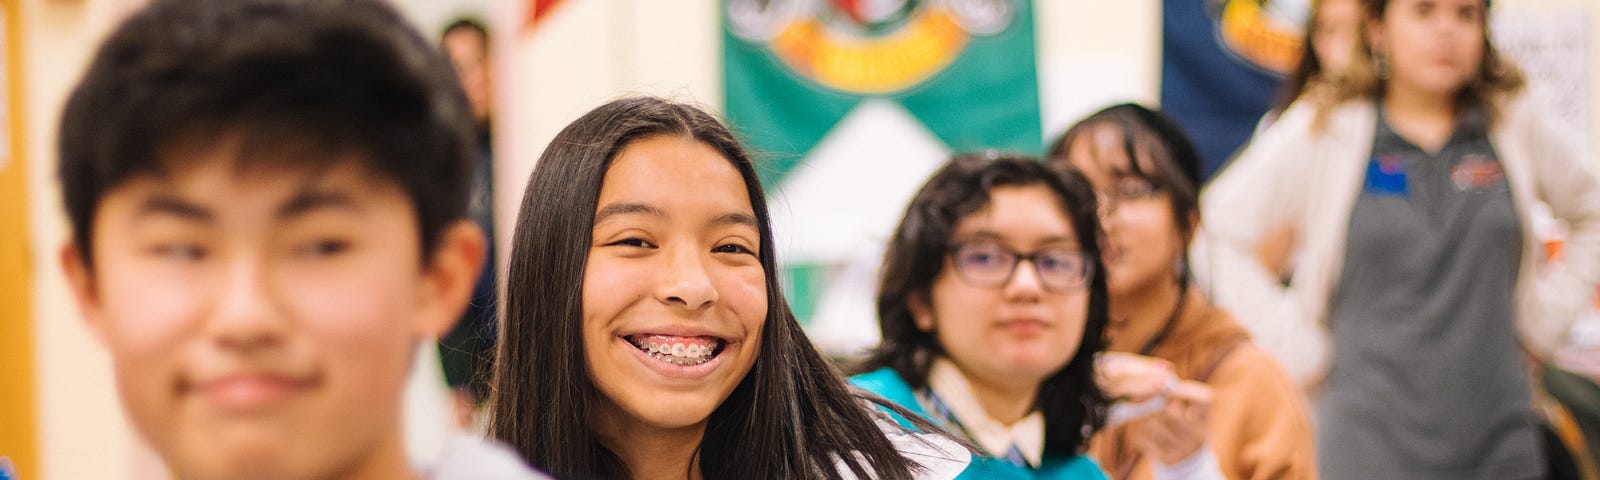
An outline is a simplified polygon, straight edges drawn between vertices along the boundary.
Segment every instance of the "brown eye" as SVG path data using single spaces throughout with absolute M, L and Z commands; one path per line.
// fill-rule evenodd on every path
M 1128 178 L 1118 182 L 1113 193 L 1114 198 L 1118 200 L 1134 200 L 1146 198 L 1154 195 L 1156 191 L 1154 185 L 1145 180 L 1137 178 Z
M 164 259 L 186 262 L 191 262 L 200 260 L 206 257 L 208 253 L 206 249 L 197 244 L 185 243 L 169 243 L 155 246 L 150 249 L 151 253 Z
M 653 248 L 656 246 L 647 241 L 639 238 L 628 238 L 609 243 L 607 246 L 623 246 L 639 248 Z
M 349 242 L 343 240 L 333 239 L 324 239 L 308 242 L 301 245 L 295 249 L 296 253 L 302 256 L 315 257 L 323 257 L 337 255 L 348 250 L 350 246 Z
M 738 244 L 734 244 L 730 243 L 719 246 L 712 250 L 715 253 L 721 253 L 744 254 L 755 255 L 755 253 L 750 249 Z

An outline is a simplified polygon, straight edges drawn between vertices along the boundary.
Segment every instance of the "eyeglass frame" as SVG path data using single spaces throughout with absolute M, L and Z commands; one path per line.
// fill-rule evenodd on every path
M 1134 203 L 1158 198 L 1168 193 L 1165 189 L 1146 179 L 1135 176 L 1130 176 L 1116 179 L 1111 192 L 1107 192 L 1099 190 L 1095 191 L 1099 214 L 1103 217 L 1113 215 L 1123 203 Z M 1122 186 L 1128 184 L 1135 184 L 1144 187 L 1136 191 L 1130 191 Z
M 1044 290 L 1054 293 L 1070 292 L 1088 286 L 1095 274 L 1094 263 L 1088 260 L 1088 256 L 1080 250 L 1059 249 L 1069 252 L 1080 260 L 1082 273 L 1074 277 L 1074 282 L 1057 287 L 1046 281 L 1035 260 L 1041 253 L 1056 249 L 1055 247 L 1047 247 L 1024 253 L 1016 251 L 998 242 L 990 240 L 965 240 L 951 243 L 947 249 L 946 257 L 950 260 L 951 267 L 957 275 L 970 285 L 982 288 L 1003 288 L 1015 278 L 1018 267 L 1025 261 L 1032 264 L 1035 277 Z M 1009 253 L 1012 261 L 1005 276 L 998 281 L 988 282 L 974 278 L 960 266 L 957 254 L 963 247 L 976 244 L 989 244 L 997 246 L 1004 253 Z

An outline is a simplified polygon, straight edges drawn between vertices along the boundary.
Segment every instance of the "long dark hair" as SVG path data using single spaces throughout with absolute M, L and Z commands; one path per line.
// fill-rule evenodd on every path
M 606 170 L 619 151 L 632 142 L 656 135 L 685 136 L 712 147 L 736 167 L 744 181 L 760 232 L 759 260 L 765 271 L 768 310 L 756 360 L 750 372 L 710 416 L 698 453 L 704 478 L 838 478 L 837 462 L 861 478 L 909 479 L 913 464 L 903 457 L 876 425 L 872 411 L 844 384 L 841 373 L 811 345 L 781 295 L 769 216 L 762 188 L 748 155 L 725 126 L 697 107 L 655 98 L 637 97 L 616 100 L 595 109 L 564 128 L 544 151 L 526 187 L 515 231 L 508 278 L 506 307 L 490 402 L 489 435 L 514 447 L 533 466 L 562 478 L 613 478 L 629 476 L 628 468 L 602 443 L 587 421 L 599 394 L 588 375 L 582 344 L 582 288 L 596 205 Z
M 1045 418 L 1045 454 L 1067 456 L 1081 452 L 1089 435 L 1103 424 L 1107 402 L 1093 380 L 1094 354 L 1104 349 L 1103 334 L 1108 318 L 1108 294 L 1100 254 L 1100 233 L 1095 195 L 1086 178 L 1074 171 L 1054 171 L 1039 161 L 1020 155 L 986 153 L 958 155 L 933 175 L 912 200 L 886 249 L 877 300 L 882 341 L 857 368 L 861 371 L 890 367 L 914 389 L 925 388 L 933 359 L 944 352 L 933 334 L 917 329 L 909 306 L 914 294 L 928 294 L 936 277 L 941 273 L 954 229 L 959 220 L 989 205 L 991 191 L 997 187 L 1043 185 L 1053 191 L 1079 239 L 1080 247 L 1093 264 L 1087 318 L 1080 346 L 1067 365 L 1043 380 L 1034 403 Z

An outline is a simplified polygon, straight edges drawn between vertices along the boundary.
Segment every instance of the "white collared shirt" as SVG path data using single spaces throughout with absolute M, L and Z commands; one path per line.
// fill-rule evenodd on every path
M 945 405 L 975 443 L 994 456 L 1004 456 L 1014 446 L 1030 464 L 1036 467 L 1041 465 L 1044 445 L 1044 416 L 1036 409 L 1011 425 L 1004 424 L 990 417 L 977 398 L 964 374 L 947 358 L 937 357 L 930 367 L 928 379 L 929 388 Z

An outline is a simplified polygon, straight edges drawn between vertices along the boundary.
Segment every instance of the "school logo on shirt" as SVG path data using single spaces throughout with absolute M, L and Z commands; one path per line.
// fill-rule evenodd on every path
M 1458 189 L 1462 191 L 1480 191 L 1489 190 L 1501 185 L 1504 178 L 1504 172 L 1500 163 L 1491 157 L 1479 154 L 1466 155 L 1452 168 L 1451 179 Z

